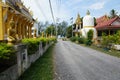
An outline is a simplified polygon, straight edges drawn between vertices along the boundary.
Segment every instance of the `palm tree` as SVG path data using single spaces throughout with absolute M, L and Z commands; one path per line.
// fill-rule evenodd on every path
M 119 13 L 115 11 L 117 10 L 112 9 L 110 12 L 110 18 L 113 18 L 119 15 L 116 15 Z

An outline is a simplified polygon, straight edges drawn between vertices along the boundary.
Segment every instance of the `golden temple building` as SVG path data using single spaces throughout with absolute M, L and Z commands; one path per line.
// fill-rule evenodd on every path
M 79 12 L 75 21 L 74 27 L 73 28 L 73 32 L 74 32 L 76 37 L 78 37 L 80 33 L 80 31 L 82 27 L 81 25 L 82 23 Z
M 26 8 L 23 4 L 21 0 L 0 0 L 0 41 L 5 41 L 14 40 L 18 40 L 18 39 L 20 40 L 24 38 L 31 38 L 32 36 L 32 27 L 34 23 L 33 15 L 31 13 L 28 8 Z

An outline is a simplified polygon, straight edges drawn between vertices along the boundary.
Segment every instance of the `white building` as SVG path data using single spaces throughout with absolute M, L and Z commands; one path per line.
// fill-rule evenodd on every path
M 95 28 L 94 27 L 94 19 L 90 14 L 89 10 L 88 10 L 85 17 L 83 19 L 83 28 L 81 30 L 82 36 L 86 38 L 87 36 L 87 34 L 89 30 L 93 30 L 93 37 L 94 39 L 97 38 L 97 32 Z

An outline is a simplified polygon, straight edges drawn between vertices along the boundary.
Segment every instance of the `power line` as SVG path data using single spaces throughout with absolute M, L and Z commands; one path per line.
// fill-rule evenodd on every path
M 50 8 L 53 21 L 55 24 L 55 20 L 52 7 L 51 0 L 49 0 Z
M 45 14 L 42 8 L 41 7 L 41 6 L 38 1 L 38 0 L 35 1 L 36 4 L 39 8 L 42 14 L 46 20 L 47 22 L 48 19 Z
M 50 8 L 53 21 L 55 25 L 56 31 L 56 38 L 57 36 L 57 26 L 56 25 L 54 16 L 52 8 L 51 0 L 49 0 Z M 51 34 L 52 34 L 52 33 L 51 32 Z

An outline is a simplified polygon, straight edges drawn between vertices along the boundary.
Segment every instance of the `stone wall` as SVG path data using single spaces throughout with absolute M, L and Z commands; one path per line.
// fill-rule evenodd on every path
M 5 71 L 1 73 L 0 74 L 0 80 L 15 80 L 25 72 L 23 71 L 26 71 L 31 65 L 31 63 L 33 63 L 39 58 L 43 55 L 44 51 L 45 53 L 46 51 L 52 44 L 53 43 L 47 44 L 43 49 L 42 44 L 43 43 L 40 43 L 39 48 L 38 52 L 37 50 L 35 54 L 29 55 L 27 53 L 27 46 L 22 44 L 20 45 L 16 45 L 15 48 L 17 51 L 16 53 L 17 57 L 17 64 L 14 65 Z
M 1 73 L 0 74 L 0 80 L 16 80 L 18 77 L 18 69 L 17 65 L 15 65 L 11 67 L 5 71 Z

